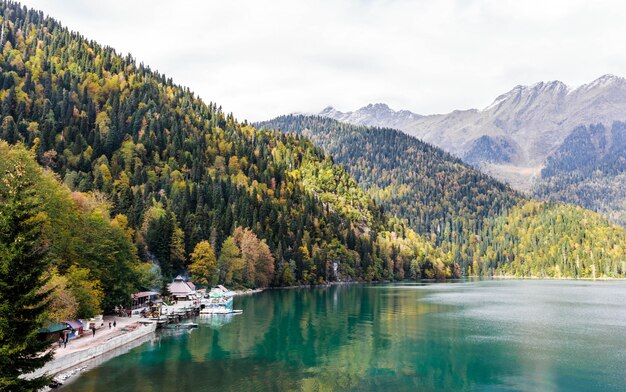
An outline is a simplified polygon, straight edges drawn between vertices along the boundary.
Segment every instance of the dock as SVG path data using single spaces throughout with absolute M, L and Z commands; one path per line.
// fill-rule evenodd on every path
M 200 311 L 200 306 L 199 301 L 179 301 L 171 305 L 162 306 L 163 313 L 156 317 L 139 318 L 140 322 L 148 322 L 155 323 L 158 329 L 159 328 L 167 324 L 174 324 L 179 323 L 184 320 L 198 315 Z

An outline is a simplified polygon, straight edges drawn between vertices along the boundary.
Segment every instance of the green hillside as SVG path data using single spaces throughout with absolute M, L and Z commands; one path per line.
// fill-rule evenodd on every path
M 279 117 L 270 121 L 257 124 L 259 128 L 276 129 L 305 136 L 332 155 L 337 163 L 344 165 L 371 197 L 397 217 L 406 221 L 408 225 L 419 233 L 429 237 L 444 250 L 466 267 L 474 242 L 470 243 L 473 234 L 481 232 L 485 220 L 498 216 L 507 209 L 517 204 L 523 197 L 504 184 L 482 173 L 440 149 L 396 130 L 352 125 L 317 116 L 290 115 Z
M 290 115 L 257 124 L 261 128 L 277 129 L 305 136 L 332 155 L 338 163 L 343 164 L 365 190 L 379 203 L 418 232 L 431 237 L 441 250 L 457 261 L 463 274 L 553 277 L 592 277 L 590 266 L 596 265 L 596 276 L 616 277 L 624 275 L 624 230 L 614 226 L 599 215 L 576 207 L 557 203 L 543 204 L 527 199 L 504 184 L 486 175 L 439 149 L 396 130 L 352 125 L 317 116 Z M 542 233 L 541 241 L 529 242 L 529 233 Z M 592 249 L 604 249 L 600 253 Z
M 530 201 L 516 206 L 500 217 L 490 222 L 485 229 L 479 244 L 472 268 L 475 274 L 557 278 L 568 277 L 593 278 L 613 278 L 626 276 L 626 230 L 611 224 L 601 215 L 577 206 Z
M 612 221 L 626 227 L 626 123 L 620 122 L 614 122 L 610 128 L 601 124 L 578 127 L 567 137 L 558 150 L 548 157 L 546 164 L 534 188 L 534 192 L 537 197 L 553 201 L 572 203 L 604 214 Z
M 12 144 L 22 143 L 32 150 L 38 163 L 58 174 L 61 181 L 73 191 L 98 194 L 110 205 L 111 215 L 123 217 L 128 221 L 139 258 L 148 264 L 157 263 L 165 281 L 186 268 L 196 244 L 206 239 L 218 255 L 223 244 L 238 227 L 248 228 L 269 246 L 275 261 L 270 284 L 320 283 L 335 280 L 401 278 L 407 275 L 449 277 L 455 270 L 452 260 L 398 222 L 391 222 L 380 207 L 360 190 L 353 179 L 307 139 L 272 131 L 260 131 L 226 113 L 215 103 L 206 104 L 188 89 L 134 61 L 66 29 L 52 19 L 12 3 L 4 3 L 1 16 L 4 32 L 0 56 L 1 113 L 0 137 Z M 248 276 L 246 280 L 233 281 L 234 286 L 259 281 Z
M 257 124 L 259 128 L 279 129 L 285 132 L 294 132 L 310 138 L 314 143 L 332 155 L 336 162 L 345 165 L 362 187 L 378 202 L 395 215 L 407 220 L 408 224 L 418 232 L 436 237 L 438 242 L 453 240 L 453 234 L 467 230 L 475 232 L 481 230 L 483 218 L 495 216 L 515 204 L 523 197 L 504 184 L 474 169 L 440 149 L 396 130 L 352 125 L 317 116 L 290 115 Z

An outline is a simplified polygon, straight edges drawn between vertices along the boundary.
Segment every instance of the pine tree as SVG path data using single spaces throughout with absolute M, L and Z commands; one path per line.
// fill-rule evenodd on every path
M 51 288 L 42 289 L 46 282 L 44 274 L 49 266 L 47 244 L 43 233 L 47 218 L 34 196 L 34 183 L 29 177 L 27 164 L 17 161 L 8 161 L 6 167 L 0 167 L 0 336 L 0 390 L 30 391 L 40 389 L 48 383 L 49 378 L 44 376 L 32 379 L 23 379 L 20 375 L 28 374 L 41 367 L 52 358 L 52 353 L 48 351 L 48 343 L 37 340 L 37 332 L 44 324 L 46 307 L 50 299 Z M 26 154 L 23 149 L 21 153 Z

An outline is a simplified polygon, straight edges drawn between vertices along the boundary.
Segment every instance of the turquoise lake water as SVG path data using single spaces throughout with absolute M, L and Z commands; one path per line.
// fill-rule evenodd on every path
M 626 391 L 626 281 L 488 281 L 440 283 L 409 283 L 374 285 L 344 285 L 325 288 L 274 290 L 235 299 L 235 309 L 243 309 L 243 314 L 197 318 L 200 328 L 190 331 L 164 331 L 153 340 L 91 370 L 63 388 L 64 392 L 79 391 L 433 391 Z

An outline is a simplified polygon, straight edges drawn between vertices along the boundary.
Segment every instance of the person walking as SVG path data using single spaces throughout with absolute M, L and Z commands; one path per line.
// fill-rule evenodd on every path
M 91 327 L 92 331 L 92 337 L 95 337 L 96 329 L 95 325 L 94 325 Z
M 111 329 L 112 325 L 112 324 L 110 321 L 108 324 L 109 329 Z
M 116 320 L 114 320 L 113 325 L 114 329 L 116 326 Z
M 60 349 L 64 341 L 62 336 L 60 336 L 58 342 L 58 346 Z

